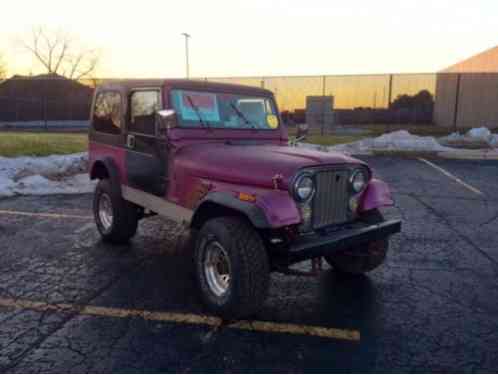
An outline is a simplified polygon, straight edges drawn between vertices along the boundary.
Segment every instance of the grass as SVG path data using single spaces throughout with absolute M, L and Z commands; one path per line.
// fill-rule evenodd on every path
M 434 125 L 418 125 L 402 124 L 398 125 L 376 124 L 364 125 L 344 126 L 344 128 L 353 129 L 355 133 L 347 134 L 332 134 L 320 135 L 319 130 L 313 131 L 306 138 L 305 142 L 321 145 L 328 146 L 353 142 L 369 137 L 376 137 L 386 133 L 401 130 L 405 130 L 415 135 L 424 136 L 442 137 L 452 133 L 453 129 L 439 127 Z M 289 128 L 289 137 L 295 137 L 297 129 Z M 466 129 L 458 129 L 461 131 L 466 131 Z
M 368 136 L 368 134 L 341 135 L 326 135 L 322 136 L 318 134 L 314 135 L 309 135 L 303 142 L 314 144 L 327 146 L 331 146 L 340 144 L 344 144 L 354 142 L 362 139 Z
M 404 124 L 396 125 L 377 124 L 373 125 L 358 125 L 353 127 L 356 129 L 361 129 L 366 131 L 371 135 L 376 136 L 384 134 L 390 132 L 401 130 L 405 130 L 412 134 L 422 136 L 430 136 L 439 137 L 448 135 L 452 133 L 453 129 L 435 126 L 436 125 L 416 125 Z
M 31 156 L 46 156 L 54 154 L 68 154 L 87 151 L 88 139 L 87 134 L 68 133 L 20 132 L 0 132 L 0 156 L 8 157 Z
M 54 154 L 67 154 L 86 151 L 88 142 L 86 133 L 58 133 L 36 132 L 0 132 L 0 156 L 8 157 L 29 156 L 46 156 Z M 448 135 L 452 130 L 429 125 L 361 125 L 353 128 L 365 130 L 364 132 L 351 134 L 329 134 L 322 136 L 318 133 L 312 133 L 307 137 L 306 142 L 325 146 L 349 143 L 368 137 L 377 136 L 392 131 L 407 129 L 410 133 L 423 136 L 433 136 L 437 137 Z M 296 133 L 295 129 L 289 129 L 289 135 L 294 138 Z M 482 145 L 476 145 L 477 149 Z M 458 145 L 451 145 L 454 147 Z

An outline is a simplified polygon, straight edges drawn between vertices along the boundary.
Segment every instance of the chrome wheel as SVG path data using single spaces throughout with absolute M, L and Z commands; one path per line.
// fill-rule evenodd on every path
M 98 211 L 98 215 L 104 231 L 109 231 L 112 225 L 113 221 L 113 216 L 112 203 L 109 195 L 105 193 L 102 193 L 99 198 Z
M 219 297 L 224 296 L 227 292 L 230 286 L 231 270 L 230 262 L 226 251 L 218 241 L 212 241 L 205 244 L 204 272 L 207 283 L 212 293 Z

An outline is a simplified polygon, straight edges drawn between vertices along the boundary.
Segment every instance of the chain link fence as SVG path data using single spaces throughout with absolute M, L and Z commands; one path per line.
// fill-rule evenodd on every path
M 42 128 L 47 129 L 55 127 L 66 130 L 87 128 L 91 103 L 95 85 L 90 82 L 78 82 L 66 79 L 58 76 L 54 77 L 41 76 L 29 77 L 21 77 L 15 76 L 0 83 L 0 128 L 5 129 L 16 129 Z
M 345 76 L 329 75 L 325 76 L 281 77 L 205 78 L 209 81 L 244 84 L 266 88 L 275 93 L 279 106 L 284 118 L 291 124 L 307 123 L 312 128 L 325 132 L 339 126 L 349 126 L 377 124 L 433 124 L 433 119 L 436 85 L 436 74 L 405 74 L 403 75 L 349 75 Z
M 270 77 L 219 77 L 197 78 L 205 81 L 233 83 L 266 88 L 275 93 L 284 120 L 291 126 L 306 123 L 314 130 L 324 133 L 339 127 L 361 127 L 365 125 L 394 125 L 398 127 L 419 125 L 434 126 L 456 129 L 483 126 L 498 128 L 498 74 L 491 73 L 453 74 L 442 74 L 341 75 Z M 31 128 L 85 128 L 88 124 L 89 113 L 94 89 L 98 84 L 109 80 L 97 79 L 75 82 L 60 77 L 46 76 L 30 77 L 15 76 L 0 83 L 0 129 Z

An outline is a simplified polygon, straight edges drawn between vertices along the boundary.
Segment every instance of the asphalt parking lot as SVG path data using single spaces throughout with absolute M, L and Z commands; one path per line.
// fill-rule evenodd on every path
M 387 263 L 364 278 L 347 279 L 328 270 L 319 278 L 273 275 L 270 294 L 262 311 L 250 322 L 222 322 L 206 316 L 193 283 L 189 256 L 181 256 L 177 226 L 157 218 L 142 221 L 138 234 L 129 246 L 111 247 L 100 242 L 91 215 L 92 195 L 21 197 L 0 200 L 0 372 L 157 372 L 244 371 L 317 372 L 497 372 L 498 361 L 498 161 L 474 161 L 398 159 L 386 157 L 364 157 L 393 190 L 397 205 L 386 211 L 386 216 L 403 218 L 403 233 L 393 237 Z

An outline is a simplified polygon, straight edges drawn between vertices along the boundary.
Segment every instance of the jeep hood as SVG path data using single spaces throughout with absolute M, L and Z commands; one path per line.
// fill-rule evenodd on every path
M 300 148 L 276 145 L 248 145 L 217 143 L 198 143 L 182 147 L 178 151 L 175 158 L 176 168 L 183 168 L 183 173 L 209 180 L 223 181 L 228 183 L 273 188 L 272 178 L 278 174 L 282 176 L 280 188 L 287 188 L 291 179 L 299 169 L 307 167 L 322 166 L 330 166 L 340 164 L 364 164 L 363 162 L 340 153 L 330 152 L 323 152 Z

